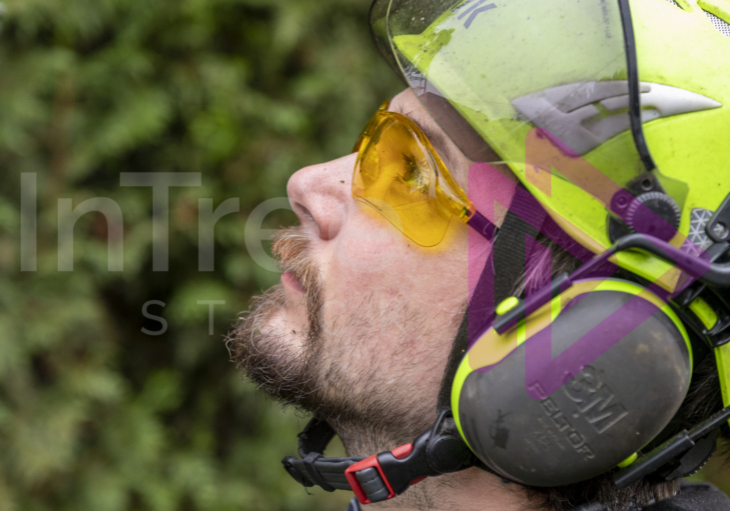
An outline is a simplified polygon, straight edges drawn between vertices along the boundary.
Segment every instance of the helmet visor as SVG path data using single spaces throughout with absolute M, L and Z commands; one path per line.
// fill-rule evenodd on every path
M 478 162 L 507 163 L 517 176 L 570 235 L 597 254 L 611 245 L 608 216 L 624 220 L 627 189 L 635 196 L 634 187 L 646 185 L 647 170 L 681 206 L 685 187 L 662 177 L 655 169 L 647 148 L 642 145 L 640 93 L 642 87 L 636 70 L 628 2 L 617 0 L 512 0 L 506 3 L 481 0 L 376 0 L 371 10 L 371 28 L 378 47 L 420 99 L 425 108 L 467 156 Z M 625 37 L 627 18 L 629 35 Z

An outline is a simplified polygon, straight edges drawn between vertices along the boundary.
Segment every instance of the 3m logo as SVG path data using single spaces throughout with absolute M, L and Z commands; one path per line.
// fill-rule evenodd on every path
M 593 459 L 595 455 L 592 448 L 587 442 L 586 438 L 576 429 L 562 411 L 557 403 L 552 399 L 548 397 L 544 397 L 540 402 L 545 413 L 552 421 L 552 425 L 556 428 L 558 432 L 562 433 L 563 437 L 571 447 L 587 461 Z M 544 396 L 544 390 L 538 381 L 533 386 L 533 391 Z M 562 446 L 557 448 L 563 449 Z
M 617 399 L 609 387 L 601 382 L 596 370 L 588 366 L 567 384 L 563 388 L 566 395 L 577 404 L 578 410 L 600 435 L 604 433 L 629 413 Z

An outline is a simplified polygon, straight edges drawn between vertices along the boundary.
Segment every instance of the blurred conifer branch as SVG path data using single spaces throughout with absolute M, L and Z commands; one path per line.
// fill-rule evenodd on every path
M 228 361 L 222 337 L 240 310 L 246 310 L 250 296 L 275 282 L 279 277 L 254 265 L 245 249 L 243 229 L 248 213 L 263 200 L 284 195 L 287 177 L 299 167 L 340 156 L 349 151 L 363 124 L 382 100 L 398 91 L 398 83 L 369 43 L 366 0 L 190 0 L 149 2 L 130 0 L 7 0 L 0 37 L 0 317 L 0 511 L 50 511 L 342 509 L 342 500 L 320 493 L 311 499 L 284 474 L 278 460 L 296 448 L 293 435 L 301 421 L 280 411 L 241 379 Z M 57 271 L 58 198 L 71 198 L 74 206 L 92 197 L 109 197 L 118 203 L 124 215 L 124 272 L 107 271 L 107 222 L 99 213 L 86 213 L 75 226 L 75 263 L 73 272 Z M 172 189 L 170 198 L 170 272 L 151 272 L 151 190 L 119 187 L 120 172 L 201 172 L 203 187 Z M 198 198 L 212 198 L 215 206 L 232 197 L 241 197 L 241 213 L 225 216 L 216 226 L 215 272 L 197 271 Z M 38 189 L 37 272 L 20 272 L 20 174 L 36 173 Z M 142 305 L 151 300 L 161 301 L 169 329 L 156 338 L 140 331 L 158 326 L 142 317 Z M 215 306 L 215 336 L 208 336 L 208 307 L 196 304 L 201 300 L 226 300 L 226 306 Z M 270 228 L 293 222 L 291 214 L 271 215 Z

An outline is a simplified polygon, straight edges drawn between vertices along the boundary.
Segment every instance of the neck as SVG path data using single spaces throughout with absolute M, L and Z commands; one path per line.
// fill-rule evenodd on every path
M 505 483 L 498 477 L 477 468 L 472 468 L 458 473 L 445 475 L 428 479 L 412 487 L 404 494 L 395 499 L 377 505 L 373 509 L 391 510 L 450 510 L 457 509 L 461 511 L 523 511 L 535 509 L 535 504 L 528 501 L 524 488 L 518 485 Z
M 461 511 L 523 511 L 536 509 L 536 503 L 528 500 L 525 488 L 517 484 L 503 482 L 502 478 L 475 467 L 460 472 L 429 478 L 411 487 L 403 494 L 389 501 L 368 505 L 365 510 L 384 510 L 415 511 L 457 509 Z M 390 450 L 414 439 L 405 440 L 387 432 L 376 432 L 371 429 L 359 428 L 340 424 L 334 427 L 342 441 L 349 456 L 366 456 Z

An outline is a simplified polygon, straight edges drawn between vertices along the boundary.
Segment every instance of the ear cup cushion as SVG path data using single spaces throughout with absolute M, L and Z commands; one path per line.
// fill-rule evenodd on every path
M 649 317 L 574 376 L 565 374 L 566 383 L 549 395 L 531 396 L 525 388 L 541 384 L 534 375 L 526 379 L 526 350 L 534 348 L 535 336 L 529 338 L 496 365 L 471 372 L 465 379 L 459 395 L 458 412 L 463 435 L 470 446 L 484 463 L 507 478 L 532 486 L 560 486 L 590 479 L 612 468 L 651 441 L 673 417 L 685 397 L 691 377 L 691 356 L 683 333 L 676 320 L 649 301 L 641 300 L 641 304 L 632 303 L 631 311 L 648 306 L 644 313 Z M 622 291 L 594 291 L 575 298 L 552 323 L 552 357 L 556 357 L 636 296 Z

